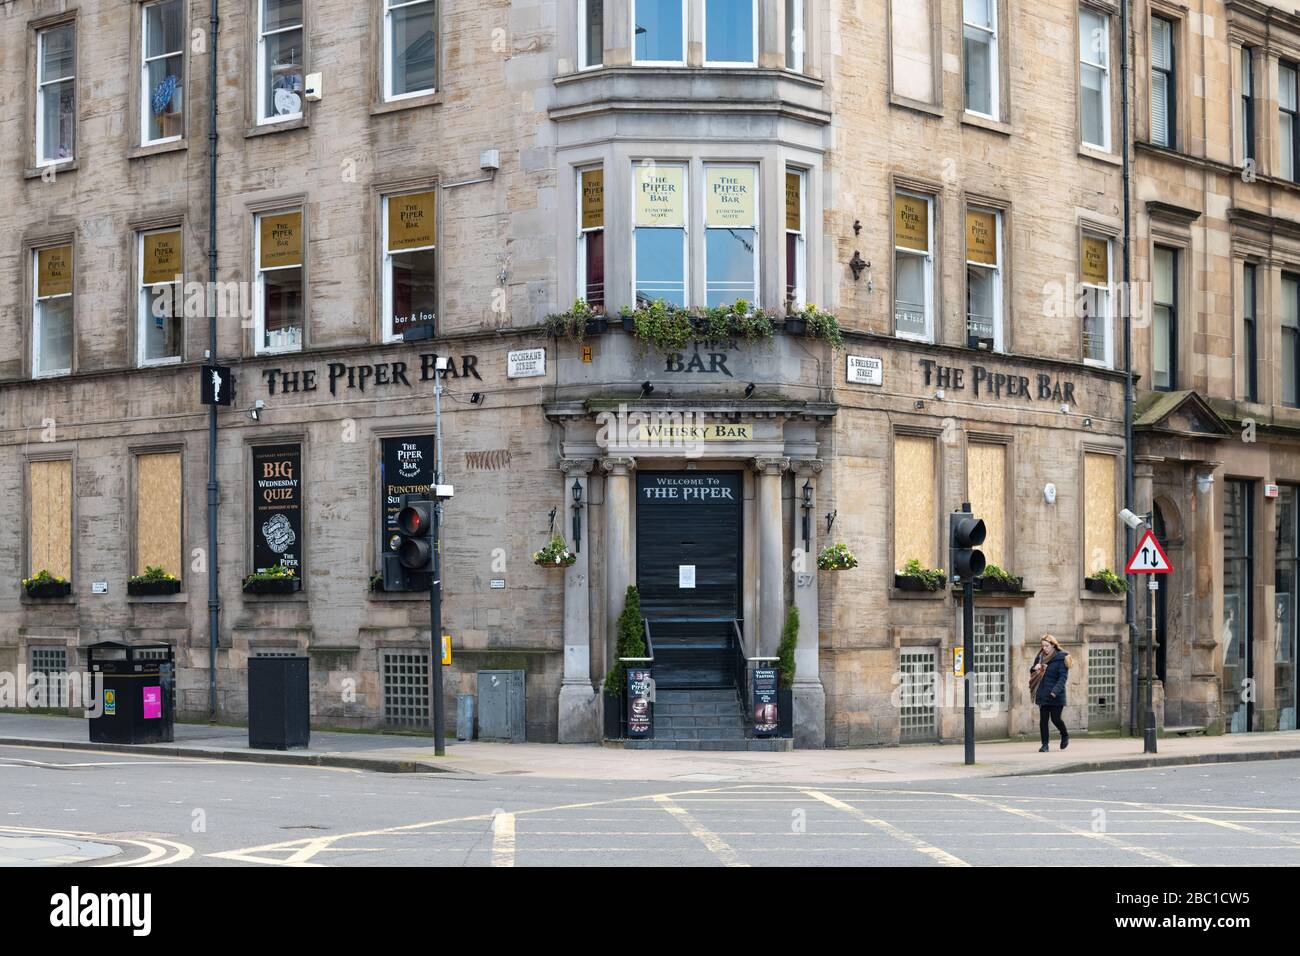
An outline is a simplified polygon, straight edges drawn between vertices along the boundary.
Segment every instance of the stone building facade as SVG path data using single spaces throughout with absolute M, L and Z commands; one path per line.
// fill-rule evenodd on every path
M 989 556 L 1023 587 L 977 596 L 979 731 L 992 737 L 1032 731 L 1037 716 L 1024 680 L 1040 635 L 1055 633 L 1077 661 L 1066 720 L 1092 729 L 1126 722 L 1129 655 L 1123 599 L 1086 582 L 1122 565 L 1123 347 L 1116 294 L 1122 227 L 1118 7 L 1108 4 L 872 0 L 855 6 L 804 0 L 552 0 L 417 4 L 222 0 L 215 38 L 203 2 L 13 0 L 0 9 L 1 130 L 0 331 L 14 346 L 0 358 L 0 569 L 15 585 L 0 596 L 0 668 L 78 661 L 97 639 L 162 640 L 177 648 L 180 712 L 202 718 L 209 705 L 207 574 L 219 570 L 218 712 L 223 719 L 245 714 L 247 658 L 290 651 L 311 657 L 313 717 L 323 727 L 427 722 L 428 610 L 424 595 L 376 592 L 393 486 L 428 482 L 435 377 L 442 374 L 443 461 L 456 497 L 446 506 L 444 623 L 455 644 L 448 696 L 475 693 L 480 670 L 525 670 L 529 740 L 596 741 L 625 587 L 640 586 L 654 633 L 706 619 L 732 628 L 744 657 L 774 655 L 791 606 L 800 611 L 793 696 L 796 746 L 849 746 L 958 738 L 962 711 L 950 677 L 961 607 L 951 588 L 915 592 L 896 574 L 909 561 L 944 568 L 948 513 L 968 500 L 990 525 Z M 235 404 L 218 412 L 219 555 L 206 542 L 207 416 L 197 393 L 209 318 L 154 308 L 167 271 L 206 289 L 209 217 L 216 216 L 218 293 L 236 304 L 217 319 L 217 360 L 235 370 Z M 643 348 L 618 313 L 661 298 L 692 308 L 742 299 L 778 313 L 776 336 L 692 342 L 677 352 Z M 548 336 L 544 319 L 579 298 L 603 305 L 609 325 L 581 338 Z M 240 585 L 275 553 L 302 584 L 290 594 L 253 594 Z M 215 47 L 218 71 L 216 204 L 208 204 L 207 75 Z M 174 595 L 129 595 L 128 578 L 160 563 L 181 582 Z M 572 567 L 543 570 L 529 556 L 556 533 L 577 549 Z M 72 581 L 66 597 L 32 598 L 17 583 L 43 568 Z M 842 348 L 797 328 L 812 304 L 838 317 Z M 817 571 L 817 551 L 840 541 L 859 558 L 854 570 Z M 433 325 L 432 340 L 403 342 L 402 329 Z

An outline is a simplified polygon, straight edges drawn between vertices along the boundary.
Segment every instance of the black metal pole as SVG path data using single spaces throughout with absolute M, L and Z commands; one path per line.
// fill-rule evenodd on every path
M 433 654 L 433 694 L 435 749 L 435 756 L 445 756 L 445 743 L 442 635 L 441 618 L 441 501 L 435 499 L 433 511 L 433 570 L 430 587 L 431 639 Z
M 1158 592 L 1159 580 L 1157 575 L 1150 573 L 1147 594 L 1150 627 L 1146 651 L 1146 705 L 1144 737 L 1144 753 L 1157 754 L 1156 726 L 1153 697 L 1154 677 L 1154 649 L 1156 637 L 1156 597 Z
M 963 673 L 964 695 L 964 737 L 965 745 L 964 760 L 966 766 L 975 764 L 974 711 L 971 686 L 973 661 L 973 598 L 974 586 L 972 577 L 965 575 L 963 582 Z
M 1135 508 L 1134 443 L 1132 425 L 1134 401 L 1132 362 L 1132 284 L 1130 251 L 1131 243 L 1131 199 L 1129 55 L 1129 1 L 1121 0 L 1122 159 L 1123 227 L 1122 247 L 1124 295 L 1119 298 L 1124 310 L 1124 372 L 1125 466 L 1125 507 Z M 1138 630 L 1134 591 L 1135 578 L 1130 578 L 1125 600 L 1125 619 L 1129 634 L 1131 665 L 1130 735 L 1135 732 L 1138 706 Z M 1131 554 L 1135 545 L 1133 529 L 1125 527 L 1125 554 Z
M 208 291 L 205 300 L 208 312 L 209 364 L 218 365 L 217 350 L 218 345 L 214 288 L 217 278 L 217 112 L 218 68 L 217 43 L 219 21 L 218 14 L 218 0 L 211 0 L 209 40 L 209 107 L 208 140 L 209 180 Z M 219 634 L 218 541 L 218 515 L 219 487 L 217 479 L 217 405 L 209 405 L 208 436 L 207 528 L 208 609 L 209 613 L 209 719 L 214 722 L 217 718 L 216 665 Z

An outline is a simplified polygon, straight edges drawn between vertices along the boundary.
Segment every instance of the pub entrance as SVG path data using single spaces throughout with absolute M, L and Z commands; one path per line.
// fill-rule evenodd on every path
M 637 473 L 636 565 L 642 612 L 648 623 L 653 644 L 655 681 L 659 688 L 735 688 L 737 669 L 743 666 L 741 616 L 743 475 L 738 471 L 642 472 Z

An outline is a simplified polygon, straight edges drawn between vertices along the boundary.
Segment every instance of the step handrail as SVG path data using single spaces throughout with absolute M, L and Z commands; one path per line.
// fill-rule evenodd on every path
M 739 619 L 731 619 L 733 635 L 733 652 L 735 672 L 735 680 L 736 690 L 746 729 L 752 725 L 753 717 L 748 706 L 749 694 L 748 680 L 750 671 L 745 654 L 743 634 L 741 630 Z

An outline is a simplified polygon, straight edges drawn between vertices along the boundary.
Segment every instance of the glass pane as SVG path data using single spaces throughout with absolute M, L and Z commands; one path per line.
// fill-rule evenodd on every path
M 644 305 L 656 299 L 663 299 L 670 304 L 685 306 L 684 252 L 685 232 L 680 229 L 656 229 L 642 228 L 635 231 L 636 259 L 636 297 L 638 305 Z
M 926 271 L 924 257 L 896 252 L 895 277 L 896 290 L 895 297 L 895 327 L 897 332 L 922 337 L 928 333 L 925 312 L 926 290 Z
M 1281 349 L 1282 347 L 1281 366 L 1283 402 L 1289 405 L 1299 405 L 1296 386 L 1296 330 L 1283 327 Z
M 587 11 L 586 34 L 585 65 L 592 66 L 603 63 L 603 0 L 586 0 Z
M 1092 10 L 1080 9 L 1080 51 L 1082 60 L 1103 67 L 1109 63 L 1109 44 L 1106 17 Z
M 147 139 L 154 140 L 182 134 L 182 115 L 183 91 L 181 87 L 183 70 L 183 56 L 179 55 L 153 61 L 148 64 L 149 104 Z
M 1105 289 L 1085 288 L 1081 297 L 1083 342 L 1084 358 L 1104 363 L 1107 359 L 1106 348 L 1106 339 L 1109 303 L 1109 295 Z
M 713 62 L 741 62 L 748 63 L 753 61 L 754 8 L 752 0 L 706 0 L 705 17 L 706 60 Z
M 44 30 L 40 35 L 41 40 L 42 58 L 40 80 L 44 82 L 75 75 L 75 39 L 74 28 L 72 23 Z
M 1170 311 L 1167 307 L 1157 305 L 1154 310 L 1153 320 L 1153 383 L 1156 388 L 1170 388 L 1170 334 L 1172 319 Z
M 585 300 L 594 308 L 603 308 L 605 303 L 604 290 L 604 234 L 602 230 L 585 233 Z
M 1166 70 L 1170 68 L 1172 61 L 1172 28 L 1169 22 L 1156 16 L 1152 21 L 1152 63 L 1154 68 Z
M 635 0 L 634 50 L 636 60 L 663 61 L 681 61 L 683 56 L 682 0 Z
M 263 0 L 263 22 L 262 27 L 263 33 L 287 27 L 301 25 L 302 21 L 302 0 Z
M 979 25 L 992 28 L 992 0 L 964 0 L 964 19 L 966 23 Z
M 142 291 L 142 310 L 140 332 L 143 341 L 144 359 L 148 361 L 179 356 L 181 352 L 181 327 L 182 303 L 176 293 L 176 288 L 171 286 L 157 286 Z
M 416 325 L 434 323 L 436 314 L 436 250 L 424 250 L 412 252 L 392 254 L 391 259 L 392 327 L 394 334 L 399 335 L 406 329 Z
M 1154 261 L 1154 294 L 1156 302 L 1168 305 L 1174 304 L 1175 260 L 1175 251 L 1169 248 L 1159 247 L 1155 250 Z
M 1243 267 L 1243 309 L 1245 317 L 1255 318 L 1255 280 L 1256 276 L 1254 266 L 1248 264 Z
M 1294 487 L 1284 485 L 1279 487 L 1279 496 L 1275 503 L 1276 517 L 1275 587 L 1273 632 L 1274 648 L 1274 687 L 1279 716 L 1279 729 L 1290 730 L 1296 727 L 1295 637 L 1296 633 L 1295 605 L 1297 561 L 1296 556 L 1296 496 Z
M 1296 72 L 1294 68 L 1279 64 L 1279 105 L 1284 109 L 1294 111 L 1297 107 L 1296 84 Z
M 786 307 L 797 307 L 801 305 L 798 292 L 801 278 L 800 273 L 800 248 L 802 241 L 796 233 L 786 233 Z
M 38 373 L 71 369 L 72 321 L 72 297 L 63 298 L 37 303 L 37 313 L 39 352 Z
M 392 83 L 391 95 L 399 95 L 416 91 L 431 90 L 435 87 L 436 41 L 434 18 L 436 7 L 432 4 L 421 4 L 392 11 L 391 15 Z
M 758 298 L 755 283 L 756 229 L 708 229 L 706 235 L 706 306 L 711 307 L 733 303 L 738 299 L 744 299 L 752 303 Z
M 981 339 L 990 349 L 995 343 L 995 274 L 993 270 L 970 267 L 968 271 L 967 283 L 968 303 L 968 334 L 972 346 L 978 346 Z
M 1248 484 L 1237 481 L 1225 481 L 1224 486 L 1224 678 L 1223 683 L 1225 703 L 1230 733 L 1247 731 L 1244 699 L 1241 692 L 1246 674 L 1246 641 L 1250 632 L 1248 574 Z
M 1284 275 L 1282 279 L 1282 326 L 1290 328 L 1300 327 L 1300 281 L 1293 277 Z
M 41 159 L 45 161 L 71 158 L 74 154 L 75 104 L 74 79 L 47 85 L 40 89 L 43 147 Z
M 1082 123 L 1083 140 L 1087 143 L 1104 147 L 1106 143 L 1106 133 L 1104 125 L 1106 87 L 1105 76 L 1101 69 L 1084 64 L 1081 68 Z
M 799 0 L 785 0 L 786 16 L 786 68 L 791 69 L 798 69 L 802 68 L 803 48 L 803 26 L 801 20 L 802 6 Z
M 1280 114 L 1279 121 L 1279 143 L 1280 175 L 1284 178 L 1293 180 L 1295 176 L 1294 155 L 1294 115 L 1285 112 Z
M 146 58 L 150 58 L 168 53 L 180 52 L 183 48 L 184 38 L 184 20 L 181 0 L 165 0 L 165 2 L 150 5 L 145 8 Z
M 299 29 L 267 37 L 265 41 L 266 96 L 263 106 L 263 116 L 267 117 L 296 115 L 301 112 L 301 99 L 303 88 L 302 34 Z
M 1152 129 L 1151 134 L 1153 142 L 1160 145 L 1168 145 L 1169 141 L 1168 112 L 1168 78 L 1166 74 L 1153 70 L 1151 81 L 1151 105 L 1152 109 L 1151 120 Z
M 302 343 L 303 296 L 301 268 L 275 270 L 263 273 L 263 298 L 264 334 L 262 348 L 269 349 L 301 348 Z
M 988 34 L 968 26 L 965 30 L 964 48 L 965 62 L 965 101 L 966 109 L 988 115 L 993 115 L 991 79 L 993 65 L 990 39 Z
M 1241 54 L 1242 90 L 1243 96 L 1250 96 L 1253 92 L 1253 72 L 1252 53 L 1251 49 L 1247 47 L 1242 47 Z

